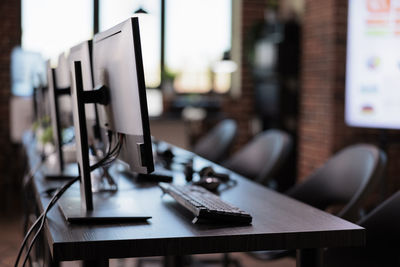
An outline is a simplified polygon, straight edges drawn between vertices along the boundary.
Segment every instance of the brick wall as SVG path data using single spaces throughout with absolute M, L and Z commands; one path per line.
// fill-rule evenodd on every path
M 13 47 L 20 44 L 21 37 L 20 0 L 1 0 L 0 3 L 0 152 L 0 193 L 4 190 L 5 185 L 9 183 L 10 179 L 13 179 L 13 167 L 19 159 L 16 155 L 15 148 L 10 144 L 9 131 L 9 109 L 10 83 L 10 54 Z
M 335 152 L 346 146 L 357 143 L 372 143 L 379 146 L 384 146 L 387 139 L 388 169 L 384 183 L 386 187 L 387 194 L 393 193 L 400 188 L 400 179 L 397 178 L 400 173 L 400 141 L 400 131 L 387 131 L 347 127 L 344 120 L 345 88 L 346 51 L 347 27 L 347 0 L 330 0 L 318 1 L 306 0 L 306 7 L 303 22 L 303 26 L 301 88 L 298 161 L 299 171 L 298 175 L 300 180 L 306 178 L 312 170 L 319 166 Z
M 335 6 L 336 0 L 313 1 L 307 0 L 303 23 L 302 59 L 300 105 L 299 142 L 299 177 L 303 178 L 309 174 L 314 168 L 322 164 L 330 155 L 333 149 L 334 103 L 333 99 L 335 82 L 335 63 L 336 59 L 334 42 L 335 40 Z
M 224 113 L 229 117 L 234 119 L 238 122 L 239 132 L 235 144 L 234 151 L 241 147 L 249 141 L 253 135 L 251 129 L 251 120 L 254 115 L 254 86 L 252 74 L 247 55 L 247 42 L 255 25 L 263 21 L 264 19 L 264 13 L 267 3 L 265 0 L 243 0 L 242 9 L 242 48 L 241 89 L 241 95 L 238 99 L 226 98 L 224 99 L 223 108 Z

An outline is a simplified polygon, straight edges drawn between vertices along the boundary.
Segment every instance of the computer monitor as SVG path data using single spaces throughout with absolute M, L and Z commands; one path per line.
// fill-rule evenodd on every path
M 45 99 L 46 91 L 47 91 L 46 62 L 39 53 L 24 50 L 20 47 L 16 47 L 12 49 L 11 58 L 11 90 L 13 96 L 22 97 L 27 97 L 32 96 L 33 104 L 33 114 L 32 118 L 34 122 L 41 126 L 45 120 L 47 108 L 44 102 L 49 102 Z M 16 113 L 16 118 L 23 117 L 24 114 Z
M 48 85 L 47 90 L 50 107 L 50 113 L 54 147 L 55 147 L 55 153 L 57 158 L 54 163 L 54 171 L 61 174 L 64 170 L 64 162 L 62 150 L 62 136 L 61 131 L 60 116 L 59 103 L 57 97 L 55 77 L 55 69 L 51 67 L 50 59 L 46 63 L 47 71 L 47 75 Z
M 59 55 L 56 68 L 54 76 L 55 82 L 55 88 L 57 93 L 57 97 L 59 112 L 60 129 L 63 142 L 63 149 L 74 153 L 73 149 L 74 149 L 73 143 L 74 133 L 73 129 L 71 100 L 70 91 L 70 80 L 69 63 L 67 60 L 66 53 L 63 52 Z M 73 160 L 70 156 L 68 160 Z M 63 158 L 66 160 L 66 157 Z
M 135 196 L 122 194 L 115 198 L 111 195 L 104 196 L 99 193 L 93 195 L 91 187 L 88 140 L 86 126 L 85 104 L 92 103 L 98 104 L 99 110 L 100 126 L 117 136 L 119 141 L 118 145 L 121 150 L 118 158 L 128 164 L 131 170 L 140 173 L 151 173 L 154 169 L 148 113 L 140 41 L 138 18 L 131 18 L 104 32 L 96 34 L 93 41 L 93 69 L 95 90 L 84 91 L 84 75 L 83 60 L 75 61 L 71 68 L 72 80 L 71 89 L 74 125 L 75 129 L 75 138 L 77 146 L 77 158 L 81 178 L 80 195 L 79 202 L 76 197 L 67 195 L 60 200 L 59 206 L 64 216 L 69 222 L 106 221 L 114 222 L 135 220 L 144 220 L 152 217 L 142 211 L 136 209 L 132 202 Z
M 48 81 L 47 94 L 47 98 L 49 102 L 50 110 L 50 118 L 53 136 L 53 140 L 55 151 L 56 159 L 51 162 L 48 167 L 45 174 L 49 178 L 58 178 L 62 179 L 71 178 L 74 171 L 72 166 L 68 170 L 66 169 L 65 158 L 63 152 L 63 136 L 62 132 L 64 127 L 68 126 L 70 125 L 63 125 L 61 117 L 62 118 L 61 114 L 64 113 L 64 116 L 69 116 L 69 114 L 65 115 L 67 112 L 61 110 L 60 105 L 60 98 L 65 95 L 70 95 L 70 87 L 61 88 L 57 87 L 56 79 L 56 69 L 52 68 L 51 64 L 49 59 L 46 66 L 47 68 L 47 77 Z M 63 121 L 67 120 L 65 119 Z
M 12 96 L 10 104 L 10 135 L 12 142 L 21 143 L 23 133 L 30 127 L 32 123 L 35 123 L 37 129 L 44 123 L 44 105 L 40 98 L 44 95 L 43 89 L 47 86 L 46 75 L 46 65 L 40 53 L 33 52 L 24 50 L 20 47 L 14 47 L 11 53 L 11 66 L 10 70 L 11 78 L 11 88 Z M 32 108 L 28 107 L 32 104 Z M 39 105 L 39 101 L 42 103 Z
M 82 73 L 83 91 L 89 91 L 93 90 L 92 61 L 92 41 L 90 40 L 81 43 L 71 48 L 68 58 L 68 64 L 72 67 L 75 61 L 81 62 Z M 103 141 L 104 135 L 102 138 L 99 127 L 97 108 L 95 103 L 91 104 L 85 104 L 85 111 L 87 128 L 89 143 L 91 145 L 98 148 Z M 68 71 L 69 77 L 73 75 L 71 72 L 71 68 L 69 68 Z
M 132 18 L 104 32 L 96 34 L 93 43 L 93 63 L 94 82 L 96 87 L 107 86 L 110 100 L 109 106 L 99 105 L 99 112 L 100 126 L 113 132 L 119 133 L 125 135 L 125 140 L 121 152 L 120 159 L 129 165 L 132 171 L 140 173 L 149 173 L 154 170 L 148 113 L 141 48 L 138 24 L 138 18 Z

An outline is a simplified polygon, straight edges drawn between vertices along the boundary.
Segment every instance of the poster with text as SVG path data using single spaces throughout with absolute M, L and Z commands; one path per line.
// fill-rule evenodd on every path
M 378 128 L 400 129 L 400 0 L 349 0 L 346 80 L 346 102 L 345 117 L 347 125 L 359 127 Z

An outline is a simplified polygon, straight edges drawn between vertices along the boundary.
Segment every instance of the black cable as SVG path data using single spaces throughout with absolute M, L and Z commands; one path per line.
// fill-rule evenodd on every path
M 44 215 L 44 213 L 42 213 L 36 220 L 29 230 L 25 236 L 23 241 L 20 247 L 15 264 L 15 267 L 17 267 L 22 253 L 23 249 L 25 246 L 27 242 L 29 237 L 33 231 L 42 219 Z M 50 203 L 48 204 L 51 204 L 51 200 Z
M 43 228 L 47 213 L 53 206 L 57 202 L 59 198 L 73 183 L 79 179 L 78 177 L 70 181 L 57 191 L 50 201 L 46 209 L 39 217 L 32 226 L 25 237 L 18 254 L 16 262 L 14 267 L 17 267 L 22 253 L 23 248 L 26 244 L 29 237 L 40 221 L 40 226 L 32 240 L 30 244 L 26 255 L 24 259 L 23 266 L 25 266 L 26 262 L 29 257 L 29 254 L 39 234 Z M 104 166 L 112 163 L 118 156 L 122 147 L 123 139 L 123 135 L 119 135 L 119 139 L 117 143 L 113 149 L 111 149 L 112 143 L 110 140 L 109 150 L 110 150 L 104 158 L 92 166 L 90 167 L 91 171 L 101 166 Z
M 99 160 L 98 162 L 91 166 L 90 167 L 90 171 L 92 171 L 103 165 L 103 164 L 110 156 L 110 155 L 112 152 L 111 148 L 112 144 L 112 134 L 113 133 L 109 132 L 108 137 L 109 137 L 109 141 L 108 148 L 107 152 L 103 159 Z M 114 147 L 113 150 L 115 149 Z
M 45 210 L 38 218 L 31 227 L 25 236 L 17 256 L 16 261 L 14 266 L 18 267 L 19 261 L 21 257 L 23 249 L 28 241 L 29 237 L 38 225 L 40 221 L 40 225 L 29 246 L 26 255 L 23 262 L 24 267 L 29 257 L 30 252 L 32 249 L 35 242 L 43 228 L 46 218 L 46 216 L 49 211 L 59 199 L 64 192 L 74 183 L 80 178 L 79 176 L 74 179 L 68 182 L 55 193 Z M 106 166 L 114 162 L 120 153 L 123 143 L 123 135 L 119 133 L 115 147 L 111 150 L 112 144 L 112 136 L 113 135 L 109 134 L 109 147 L 108 152 L 105 157 L 90 167 L 91 172 L 92 171 L 102 166 Z M 33 177 L 36 172 L 39 168 L 41 164 L 38 164 L 38 166 L 28 177 Z M 44 161 L 43 157 L 40 163 Z
M 105 161 L 102 166 L 104 167 L 104 166 L 106 167 L 113 163 L 116 159 L 120 153 L 121 149 L 122 149 L 123 141 L 123 135 L 119 135 L 119 139 L 115 148 L 110 154 L 110 158 L 109 156 L 108 161 Z
M 45 161 L 46 160 L 46 156 L 42 155 L 39 162 L 32 168 L 29 171 L 24 177 L 22 183 L 23 187 L 26 187 L 30 181 L 34 176 L 36 173 L 40 168 Z
M 16 261 L 14 266 L 17 267 L 24 247 L 29 237 L 40 221 L 43 215 L 42 213 L 36 220 L 25 235 L 24 239 L 21 245 L 17 256 Z
M 67 189 L 73 184 L 81 178 L 79 176 L 68 182 L 59 189 L 52 198 L 45 211 L 42 213 L 43 215 L 41 219 L 41 224 L 29 246 L 26 257 L 25 258 L 23 264 L 24 267 L 29 256 L 29 254 L 32 248 L 44 226 L 46 219 L 47 214 L 50 210 L 56 203 Z
M 117 139 L 117 142 L 114 148 L 110 151 L 109 150 L 105 157 L 90 167 L 91 172 L 92 171 L 100 167 L 104 167 L 108 166 L 113 163 L 120 153 L 123 143 L 123 135 L 119 134 L 119 139 Z
M 40 168 L 42 166 L 46 159 L 46 157 L 45 155 L 41 155 L 39 162 L 25 174 L 23 178 L 22 183 L 23 188 L 26 189 L 32 179 L 36 173 Z M 29 221 L 29 214 L 28 210 L 29 210 L 27 202 L 28 202 L 28 196 L 25 190 L 24 190 L 24 207 L 26 216 L 25 216 L 23 229 L 25 234 L 27 229 Z
M 124 140 L 122 135 L 118 136 L 120 137 L 118 141 L 118 144 L 117 148 L 113 154 L 112 152 L 112 157 L 110 157 L 110 160 L 104 165 L 107 166 L 113 163 L 118 157 L 121 152 L 123 143 Z
M 103 166 L 107 165 L 112 162 L 115 156 L 118 155 L 118 154 L 120 150 L 120 142 L 118 141 L 113 149 L 108 155 L 105 159 L 100 165 Z
M 23 263 L 24 267 L 29 257 L 30 252 L 35 242 L 43 228 L 46 218 L 46 216 L 49 211 L 59 199 L 66 190 L 73 184 L 81 178 L 79 176 L 75 178 L 69 181 L 60 188 L 54 195 L 51 199 L 44 212 L 42 213 L 31 227 L 28 232 L 25 236 L 20 248 L 19 252 L 14 265 L 16 267 L 18 267 L 19 261 L 21 257 L 23 249 L 28 241 L 29 237 L 39 223 L 40 221 L 40 225 L 28 248 L 27 253 L 25 257 Z
M 17 256 L 16 261 L 14 266 L 17 267 L 21 256 L 22 254 L 23 248 L 25 247 L 26 243 L 27 242 L 29 237 L 40 221 L 42 219 L 43 215 L 42 213 L 36 220 L 32 226 L 31 226 L 29 230 L 25 236 L 23 241 L 21 245 Z

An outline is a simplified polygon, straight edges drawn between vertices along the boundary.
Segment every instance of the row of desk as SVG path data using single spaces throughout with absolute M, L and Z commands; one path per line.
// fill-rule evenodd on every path
M 168 196 L 163 197 L 156 183 L 136 183 L 128 177 L 121 175 L 118 180 L 119 190 L 115 196 L 132 197 L 132 204 L 143 208 L 153 216 L 147 223 L 104 224 L 94 225 L 77 225 L 66 222 L 56 205 L 49 213 L 44 232 L 46 242 L 51 252 L 52 264 L 56 264 L 62 261 L 82 260 L 84 266 L 108 266 L 108 260 L 114 258 L 161 256 L 178 259 L 181 255 L 269 250 L 297 249 L 297 266 L 318 267 L 322 264 L 321 249 L 332 247 L 361 246 L 365 245 L 365 229 L 320 210 L 299 202 L 279 193 L 275 192 L 182 149 L 173 146 L 173 152 L 183 158 L 193 157 L 195 169 L 211 165 L 217 171 L 229 171 L 231 179 L 237 180 L 237 185 L 220 193 L 222 199 L 250 213 L 253 217 L 252 225 L 244 226 L 235 226 L 216 224 L 191 224 L 193 217 Z M 41 213 L 50 199 L 44 192 L 49 188 L 60 186 L 66 181 L 47 180 L 39 170 L 35 175 L 31 186 L 37 208 Z M 34 166 L 39 160 L 32 137 L 29 134 L 24 140 L 30 166 Z M 174 174 L 174 183 L 185 183 L 185 178 L 178 165 Z M 75 184 L 69 191 L 79 190 L 79 185 Z M 178 266 L 179 262 L 174 261 L 174 265 Z

